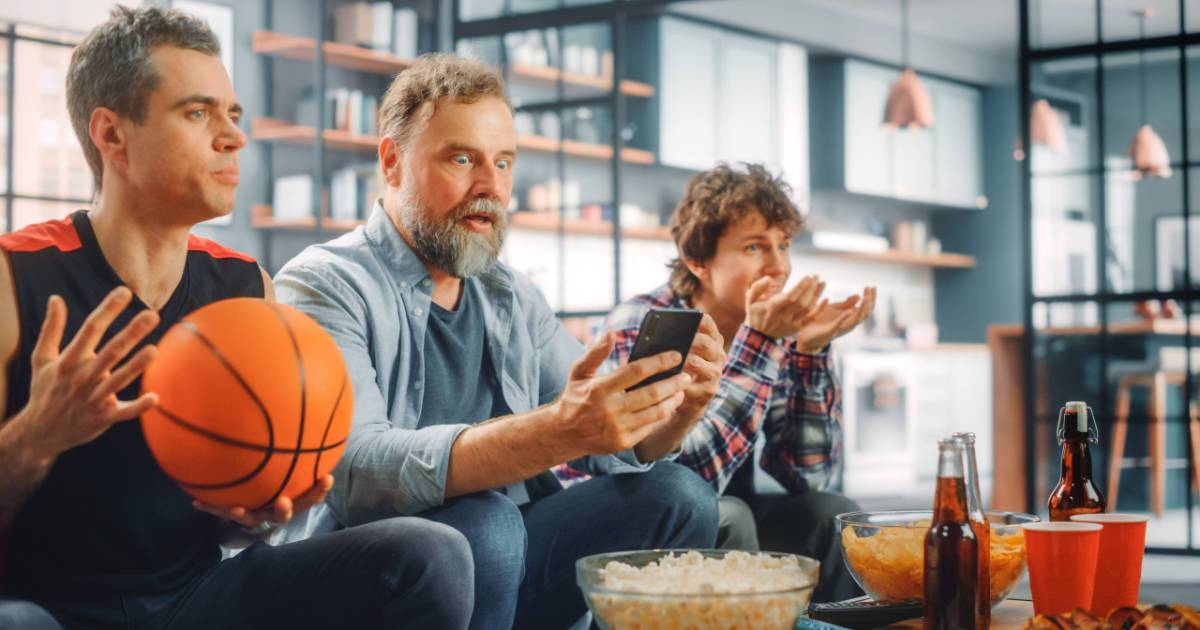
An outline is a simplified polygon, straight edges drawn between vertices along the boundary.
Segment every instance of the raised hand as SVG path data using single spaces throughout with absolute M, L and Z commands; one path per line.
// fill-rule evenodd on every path
M 814 308 L 826 285 L 815 276 L 807 276 L 786 292 L 780 291 L 783 287 L 769 277 L 765 276 L 751 284 L 746 291 L 745 304 L 746 317 L 744 323 L 768 336 L 778 339 L 793 336 L 814 313 Z
M 795 335 L 798 350 L 811 353 L 820 351 L 833 340 L 848 333 L 864 321 L 872 312 L 875 304 L 876 292 L 875 287 L 867 287 L 862 296 L 853 295 L 842 302 L 831 304 L 823 300 L 815 310 L 813 316 L 805 322 Z
M 52 457 L 96 438 L 115 423 L 136 418 L 158 404 L 154 393 L 145 393 L 131 401 L 118 400 L 117 394 L 140 376 L 155 356 L 155 348 L 150 345 L 144 347 L 118 367 L 143 338 L 158 325 L 159 317 L 154 311 L 144 310 L 133 318 L 127 326 L 98 349 L 99 341 L 132 300 L 132 293 L 128 288 L 120 287 L 111 292 L 87 318 L 70 343 L 60 351 L 67 318 L 67 306 L 60 296 L 51 297 L 38 339 L 31 355 L 32 374 L 29 401 L 20 413 L 36 436 L 33 441 L 41 456 Z

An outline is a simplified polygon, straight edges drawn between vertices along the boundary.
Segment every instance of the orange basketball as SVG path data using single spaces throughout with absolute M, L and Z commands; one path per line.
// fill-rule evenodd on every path
M 335 343 L 315 321 L 293 308 L 259 299 L 239 298 L 212 303 L 194 311 L 169 330 L 158 343 L 158 354 L 143 376 L 142 389 L 159 394 L 159 406 L 142 416 L 141 424 L 148 445 L 164 471 L 188 493 L 213 506 L 259 509 L 270 505 L 280 496 L 294 498 L 311 488 L 315 480 L 331 471 L 343 452 L 351 422 L 353 395 L 345 364 Z

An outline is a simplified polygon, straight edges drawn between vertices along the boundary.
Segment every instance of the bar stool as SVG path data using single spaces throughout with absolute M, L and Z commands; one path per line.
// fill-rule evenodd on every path
M 1154 372 L 1125 375 L 1119 379 L 1108 474 L 1108 504 L 1110 511 L 1116 511 L 1121 470 L 1126 462 L 1138 465 L 1148 465 L 1151 470 L 1150 483 L 1150 506 L 1155 515 L 1161 517 L 1165 506 L 1165 484 L 1167 464 L 1166 449 L 1166 414 L 1167 386 L 1186 387 L 1186 373 L 1174 371 L 1158 371 Z M 1148 418 L 1148 457 L 1139 459 L 1123 459 L 1130 407 L 1130 392 L 1133 387 L 1146 387 L 1149 393 Z M 1193 399 L 1189 411 L 1189 430 L 1191 437 L 1191 457 L 1193 464 L 1193 477 L 1190 484 L 1192 491 L 1200 490 L 1200 408 Z

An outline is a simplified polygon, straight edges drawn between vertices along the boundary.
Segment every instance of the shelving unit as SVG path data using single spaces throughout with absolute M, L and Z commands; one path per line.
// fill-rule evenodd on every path
M 523 135 L 517 137 L 517 148 L 537 152 L 553 153 L 561 150 L 565 155 L 581 158 L 608 160 L 612 159 L 612 146 L 569 140 L 561 141 L 541 136 Z M 312 146 L 316 140 L 316 129 L 310 126 L 300 125 L 275 118 L 255 117 L 251 125 L 251 137 L 256 140 L 279 142 L 300 146 Z M 334 129 L 325 129 L 322 133 L 325 147 L 338 150 L 372 152 L 377 151 L 379 136 L 360 135 Z M 640 149 L 626 148 L 622 150 L 623 161 L 633 164 L 653 164 L 655 160 L 654 154 Z
M 397 73 L 411 66 L 414 60 L 401 58 L 390 54 L 332 41 L 322 42 L 325 64 L 350 70 L 389 75 Z M 253 33 L 252 46 L 253 52 L 293 60 L 312 61 L 316 60 L 317 42 L 312 38 L 289 35 L 272 31 L 260 30 Z
M 571 73 L 551 67 L 512 64 L 510 68 L 510 75 L 513 80 L 521 80 L 530 82 L 547 84 L 552 86 L 559 81 L 566 85 L 592 88 L 603 91 L 611 90 L 613 81 L 611 76 L 599 76 Z M 620 82 L 620 93 L 627 96 L 649 98 L 655 95 L 654 87 L 645 83 L 625 79 Z
M 895 250 L 876 253 L 844 251 L 801 246 L 797 251 L 806 255 L 935 268 L 956 269 L 974 268 L 976 262 L 973 257 L 961 254 L 948 253 L 934 254 L 919 254 Z M 555 213 L 526 211 L 510 214 L 510 226 L 514 229 L 554 232 L 576 235 L 613 236 L 612 222 L 577 219 L 561 220 Z M 668 227 L 622 227 L 621 232 L 622 238 L 646 240 L 673 241 Z

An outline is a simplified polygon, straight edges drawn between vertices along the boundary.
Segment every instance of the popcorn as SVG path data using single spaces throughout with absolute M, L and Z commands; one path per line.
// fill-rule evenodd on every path
M 756 628 L 790 630 L 810 600 L 812 583 L 794 556 L 776 556 L 733 551 L 720 558 L 706 557 L 694 550 L 677 555 L 669 554 L 640 568 L 614 561 L 608 563 L 603 570 L 602 591 L 588 594 L 592 607 L 603 627 L 615 630 L 702 630 L 708 628 L 727 630 Z

